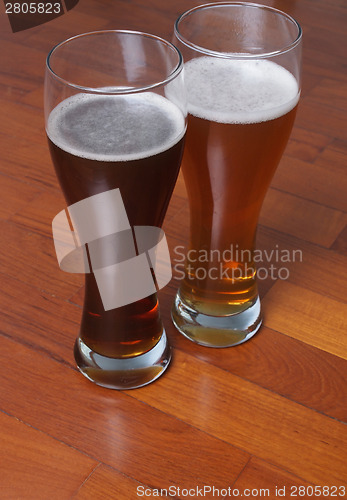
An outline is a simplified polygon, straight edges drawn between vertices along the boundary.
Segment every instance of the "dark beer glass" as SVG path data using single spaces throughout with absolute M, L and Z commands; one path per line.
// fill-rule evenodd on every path
M 269 185 L 287 143 L 293 124 L 300 95 L 301 29 L 295 20 L 281 11 L 265 6 L 242 2 L 223 2 L 203 5 L 186 12 L 176 20 L 174 42 L 182 53 L 185 63 L 185 79 L 188 96 L 188 125 L 185 150 L 182 167 L 190 204 L 190 236 L 185 265 L 185 274 L 176 297 L 172 313 L 174 323 L 180 332 L 193 341 L 206 346 L 223 347 L 235 345 L 247 340 L 255 334 L 261 326 L 262 318 L 257 286 L 254 256 L 256 231 L 260 210 Z
M 83 254 L 85 278 L 85 296 L 80 331 L 75 344 L 74 354 L 79 369 L 87 378 L 100 385 L 111 388 L 124 389 L 139 387 L 153 381 L 164 372 L 170 360 L 170 349 L 160 316 L 157 294 L 159 280 L 150 261 L 159 239 L 136 240 L 142 229 L 148 232 L 161 227 L 180 167 L 186 126 L 186 108 L 182 74 L 182 58 L 179 52 L 171 43 L 150 34 L 117 30 L 82 34 L 63 42 L 52 49 L 47 59 L 45 83 L 45 117 L 47 137 L 54 167 L 67 204 L 66 216 L 76 245 L 77 257 Z M 140 292 L 144 289 L 143 275 L 154 292 Z M 137 265 L 148 274 L 136 274 Z M 81 272 L 81 267 L 72 267 L 72 272 Z M 131 298 L 122 292 L 129 289 Z M 113 296 L 122 302 L 113 303 Z

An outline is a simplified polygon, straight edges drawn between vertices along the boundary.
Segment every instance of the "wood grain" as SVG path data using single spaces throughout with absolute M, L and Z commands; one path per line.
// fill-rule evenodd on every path
M 40 498 L 49 498 L 57 500 L 70 497 L 78 486 L 92 471 L 97 464 L 97 462 L 78 451 L 50 437 L 46 434 L 25 424 L 14 417 L 0 412 L 0 421 L 1 431 L 0 435 L 1 457 L 1 498 L 5 500 L 24 499 L 36 500 Z
M 0 260 L 1 272 L 15 278 L 19 281 L 32 285 L 41 290 L 45 290 L 52 294 L 60 294 L 64 297 L 72 295 L 83 283 L 83 277 L 76 274 L 64 274 L 59 268 L 57 264 L 52 238 L 41 236 L 32 231 L 28 231 L 8 222 L 0 221 L 0 229 L 2 237 L 0 243 Z M 15 254 L 16 258 L 12 258 Z
M 347 319 L 347 309 L 345 304 L 320 295 L 284 281 L 279 281 L 271 290 L 263 302 L 265 318 L 265 325 L 277 331 L 284 332 L 288 335 L 347 360 L 347 348 L 345 340 L 345 326 Z
M 79 500 L 88 500 L 92 498 L 95 500 L 103 500 L 111 496 L 120 500 L 128 500 L 135 497 L 138 487 L 140 495 L 143 492 L 147 497 L 150 496 L 150 491 L 154 494 L 153 490 L 146 485 L 140 483 L 109 467 L 101 465 L 97 468 L 96 468 L 83 484 L 76 494 L 72 498 Z
M 272 499 L 283 497 L 288 498 L 291 496 L 299 496 L 299 492 L 298 488 L 301 486 L 308 487 L 310 483 L 290 474 L 256 458 L 252 457 L 242 473 L 233 486 L 233 490 L 237 489 L 241 493 L 254 493 L 252 496 L 256 498 L 266 497 Z M 312 495 L 300 494 L 300 498 L 312 498 Z M 308 490 L 310 494 L 312 492 Z
M 11 178 L 5 175 L 0 174 L 0 183 L 2 187 L 6 193 L 6 198 L 0 198 L 0 219 L 7 220 L 15 213 L 24 206 L 36 197 L 40 192 L 36 188 L 21 181 L 15 178 Z M 18 192 L 20 192 L 22 197 L 18 200 Z
M 32 349 L 7 339 L 3 338 L 1 342 L 4 368 L 7 372 L 6 378 L 3 382 L 0 398 L 0 406 L 8 413 L 15 414 L 23 421 L 65 443 L 139 481 L 152 487 L 167 487 L 171 485 L 194 486 L 198 478 L 201 483 L 213 483 L 222 486 L 227 475 L 232 480 L 237 477 L 248 460 L 250 454 L 226 442 L 223 438 L 219 439 L 209 435 L 186 422 L 154 407 L 136 400 L 136 392 L 141 397 L 141 390 L 133 391 L 128 397 L 124 392 L 111 391 L 95 386 L 84 378 L 74 369 Z M 40 388 L 38 396 L 32 399 L 27 396 L 31 388 L 36 386 Z M 25 376 L 19 388 L 16 375 L 21 369 L 25 371 Z M 17 396 L 11 397 L 15 390 Z
M 291 262 L 278 262 L 274 259 L 264 265 L 269 267 L 272 262 L 277 268 L 284 267 L 289 270 L 288 281 L 311 290 L 318 293 L 324 297 L 329 297 L 341 302 L 347 302 L 347 297 L 345 291 L 346 280 L 344 271 L 347 265 L 347 252 L 343 252 L 343 247 L 339 253 L 337 246 L 340 240 L 343 245 L 343 238 L 344 230 L 337 237 L 330 250 L 317 246 L 282 233 L 277 233 L 261 226 L 258 231 L 258 248 L 263 251 L 279 250 L 279 253 L 283 251 L 289 252 Z
M 283 192 L 290 193 L 340 211 L 347 211 L 347 203 L 345 195 L 347 191 L 347 175 L 344 168 L 343 161 L 343 155 L 341 155 L 341 161 L 339 162 L 335 151 L 331 154 L 328 147 L 323 154 L 319 156 L 316 162 L 301 161 L 296 158 L 285 157 L 281 163 L 275 175 L 272 185 Z M 301 156 L 314 156 L 314 150 L 306 152 L 301 152 Z
M 304 36 L 302 97 L 292 135 L 266 198 L 257 235 L 257 248 L 271 256 L 259 265 L 268 271 L 271 265 L 288 269 L 286 279 L 259 276 L 259 287 L 265 315 L 264 326 L 252 340 L 234 348 L 217 350 L 194 345 L 178 333 L 171 322 L 170 311 L 179 282 L 176 269 L 172 282 L 159 293 L 162 316 L 173 350 L 173 364 L 160 380 L 142 389 L 125 392 L 110 391 L 93 385 L 78 373 L 73 356 L 73 344 L 78 333 L 83 297 L 83 276 L 63 273 L 57 265 L 51 233 L 52 219 L 65 205 L 49 155 L 44 127 L 43 106 L 43 82 L 46 54 L 55 44 L 78 33 L 103 29 L 138 29 L 171 39 L 174 19 L 185 10 L 203 2 L 196 0 L 84 0 L 55 21 L 13 34 L 3 6 L 0 10 L 0 374 L 0 500 L 90 500 L 136 500 L 139 486 L 152 494 L 165 487 L 190 488 L 206 485 L 237 490 L 244 494 L 247 489 L 268 490 L 267 498 L 280 498 L 275 488 L 286 488 L 286 499 L 294 486 L 346 485 L 347 359 L 346 325 L 347 279 L 346 118 L 347 104 L 347 75 L 345 63 L 347 9 L 341 0 L 265 0 L 261 2 L 283 10 L 294 16 L 302 25 Z M 164 224 L 174 267 L 179 261 L 178 251 L 187 248 L 189 233 L 189 211 L 184 180 L 180 174 Z M 284 263 L 273 251 L 299 252 L 300 257 Z M 174 498 L 188 498 L 180 492 Z
M 148 386 L 137 392 L 139 399 L 177 417 L 179 416 L 192 425 L 224 441 L 232 443 L 250 453 L 279 466 L 314 483 L 344 483 L 346 479 L 345 470 L 347 433 L 341 424 L 335 421 L 252 384 L 232 374 L 200 361 L 193 357 L 177 351 L 172 366 L 165 379 L 157 381 L 157 386 Z M 182 393 L 181 387 L 189 377 L 189 387 Z
M 347 215 L 339 210 L 335 210 L 325 206 L 300 197 L 295 196 L 270 188 L 266 196 L 260 217 L 260 223 L 265 226 L 294 236 L 300 239 L 329 248 L 343 228 L 344 228 L 347 222 Z
M 313 161 L 318 158 L 325 148 L 329 146 L 331 142 L 331 138 L 325 135 L 316 133 L 299 127 L 295 123 L 283 157 L 281 161 L 283 162 L 287 155 L 299 159 L 307 161 Z
M 204 349 L 203 347 L 195 347 L 169 329 L 171 343 L 177 348 L 202 360 L 258 385 L 326 415 L 345 422 L 347 421 L 347 364 L 345 360 L 292 338 L 274 331 L 264 326 L 261 331 L 247 344 L 237 346 L 233 349 L 220 351 Z M 165 327 L 169 326 L 169 317 L 165 315 Z
M 58 189 L 57 182 L 51 162 L 46 142 L 43 140 L 39 143 L 34 143 L 29 137 L 23 136 L 13 135 L 7 130 L 0 133 L 1 151 L 1 157 L 3 162 L 1 171 L 9 177 L 19 179 L 35 187 L 44 188 L 49 188 Z
M 46 292 L 21 282 L 4 274 L 1 279 L 0 299 L 3 311 L 1 325 L 1 334 L 30 347 L 64 363 L 74 366 L 73 351 L 74 341 L 78 334 L 81 314 L 81 308 Z

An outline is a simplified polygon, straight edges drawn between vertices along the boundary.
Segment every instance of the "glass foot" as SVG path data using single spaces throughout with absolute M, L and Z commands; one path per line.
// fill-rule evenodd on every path
M 121 390 L 137 388 L 148 384 L 154 381 L 165 371 L 169 364 L 171 357 L 171 350 L 164 330 L 160 341 L 149 351 L 136 357 L 120 359 L 107 357 L 94 352 L 79 338 L 76 339 L 74 350 L 74 354 L 77 365 L 82 374 L 91 381 L 98 385 L 108 388 Z
M 176 296 L 172 311 L 172 320 L 177 329 L 186 337 L 190 340 L 204 346 L 220 348 L 234 346 L 249 340 L 259 329 L 262 323 L 260 300 L 258 296 L 250 303 L 249 307 L 241 312 L 229 315 L 219 316 L 215 316 L 203 314 L 184 303 L 178 291 Z

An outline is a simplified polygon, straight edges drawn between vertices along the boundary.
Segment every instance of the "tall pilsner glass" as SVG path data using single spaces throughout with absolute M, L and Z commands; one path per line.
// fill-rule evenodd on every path
M 225 2 L 202 5 L 187 11 L 176 21 L 174 42 L 182 53 L 185 63 L 185 81 L 188 94 L 188 127 L 182 168 L 187 189 L 190 209 L 190 240 L 185 261 L 185 274 L 176 297 L 172 314 L 175 325 L 182 334 L 199 344 L 215 347 L 231 346 L 246 341 L 259 330 L 262 320 L 260 302 L 257 289 L 254 255 L 256 231 L 260 210 L 270 182 L 283 153 L 293 126 L 300 93 L 301 43 L 301 29 L 297 22 L 287 14 L 267 6 L 238 2 Z
M 164 372 L 170 360 L 170 349 L 160 316 L 157 297 L 158 283 L 153 260 L 161 240 L 155 236 L 162 224 L 180 167 L 186 126 L 185 95 L 182 73 L 183 64 L 181 54 L 171 43 L 150 34 L 126 31 L 100 31 L 76 36 L 56 46 L 50 53 L 47 60 L 45 84 L 45 112 L 47 137 L 54 167 L 68 206 L 67 219 L 73 227 L 73 237 L 77 238 L 87 264 L 85 279 L 85 295 L 80 332 L 75 344 L 75 359 L 80 370 L 87 378 L 100 385 L 111 388 L 126 389 L 142 386 L 154 380 Z

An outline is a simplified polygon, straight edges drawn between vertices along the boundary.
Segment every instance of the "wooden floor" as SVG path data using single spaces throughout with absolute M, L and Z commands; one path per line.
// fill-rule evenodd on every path
M 83 277 L 60 272 L 56 261 L 51 234 L 51 220 L 65 206 L 49 157 L 44 131 L 42 97 L 45 56 L 53 45 L 74 34 L 101 29 L 120 28 L 148 31 L 171 39 L 173 21 L 179 13 L 202 2 L 184 0 L 82 0 L 64 16 L 34 28 L 13 34 L 2 2 L 0 9 L 0 183 L 0 500 L 126 499 L 149 498 L 165 487 L 176 498 L 193 498 L 204 485 L 216 488 L 203 498 L 221 498 L 227 494 L 255 498 L 285 496 L 315 498 L 321 492 L 323 498 L 344 497 L 342 486 L 347 484 L 346 370 L 347 348 L 346 164 L 347 156 L 346 127 L 347 96 L 346 47 L 347 5 L 344 0 L 279 0 L 261 2 L 284 10 L 296 17 L 304 29 L 303 94 L 293 134 L 265 201 L 260 222 L 258 248 L 265 250 L 300 250 L 303 258 L 289 263 L 289 276 L 284 280 L 263 279 L 259 281 L 266 322 L 258 335 L 241 346 L 217 351 L 195 345 L 178 334 L 170 321 L 170 307 L 178 284 L 175 280 L 161 292 L 162 314 L 175 354 L 168 372 L 157 382 L 142 389 L 125 392 L 110 391 L 90 384 L 75 368 L 72 349 L 78 330 L 83 294 Z M 176 246 L 187 243 L 188 213 L 184 184 L 180 177 L 164 224 L 175 264 Z

